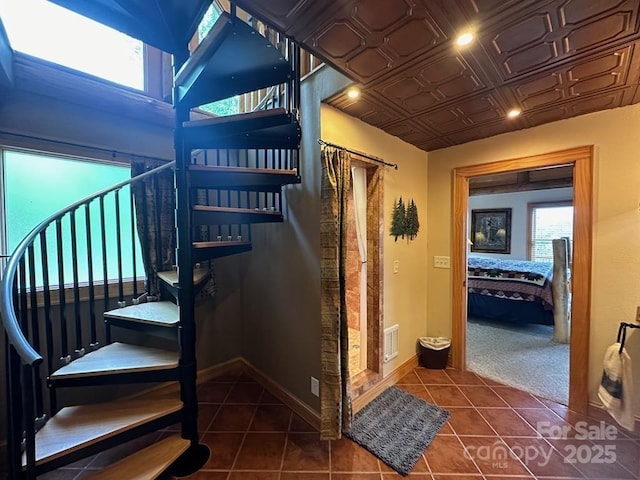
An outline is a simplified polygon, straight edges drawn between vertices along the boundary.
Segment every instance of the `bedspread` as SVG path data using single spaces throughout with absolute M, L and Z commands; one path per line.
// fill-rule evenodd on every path
M 480 257 L 468 257 L 468 292 L 514 300 L 540 302 L 544 308 L 549 310 L 553 309 L 553 300 L 551 286 L 553 267 L 551 263 L 536 262 L 519 260 L 508 260 Z

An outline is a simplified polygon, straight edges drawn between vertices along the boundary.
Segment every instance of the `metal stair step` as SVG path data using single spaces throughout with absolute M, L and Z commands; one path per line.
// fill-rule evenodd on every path
M 244 148 L 297 149 L 301 138 L 301 130 L 295 114 L 281 108 L 277 108 L 208 119 L 185 122 L 183 128 L 185 143 L 192 149 Z
M 208 0 L 166 0 L 162 2 L 157 2 L 133 0 L 50 0 L 54 3 L 113 28 L 166 52 L 177 54 L 182 52 L 193 36 L 204 14 L 212 1 Z
M 252 242 L 232 241 L 222 241 L 218 242 L 193 242 L 193 261 L 198 262 L 237 254 L 245 252 L 251 251 L 252 247 Z
M 86 449 L 99 442 L 108 440 L 140 426 L 165 419 L 169 422 L 176 421 L 172 418 L 182 410 L 182 402 L 176 398 L 151 399 L 145 398 L 133 400 L 120 400 L 112 402 L 65 407 L 52 417 L 36 435 L 36 465 L 50 462 L 70 454 Z M 23 466 L 26 462 L 25 454 L 23 455 Z
M 92 475 L 85 477 L 91 480 L 152 480 L 159 477 L 177 458 L 189 448 L 190 444 L 188 440 L 182 438 L 178 435 L 172 435 L 157 442 Z
M 228 13 L 223 12 L 213 26 L 206 37 L 176 75 L 175 83 L 178 87 L 178 97 L 175 103 L 188 107 L 194 107 L 237 95 L 283 83 L 289 80 L 292 74 L 290 64 L 281 54 L 277 48 L 250 26 L 239 19 L 233 19 Z
M 177 268 L 173 270 L 160 272 L 157 274 L 160 279 L 172 287 L 176 287 L 179 285 L 178 274 Z M 208 278 L 211 273 L 209 269 L 205 268 L 193 268 L 193 284 L 198 285 Z
M 276 222 L 283 222 L 283 216 L 281 212 L 277 211 L 242 208 L 238 208 L 198 205 L 192 206 L 192 221 L 194 225 L 214 225 L 237 224 L 263 223 Z
M 279 192 L 283 185 L 300 183 L 301 179 L 296 169 L 290 170 L 220 166 L 192 165 L 189 167 L 190 179 L 190 185 L 194 188 L 227 189 L 266 192 Z
M 179 323 L 179 310 L 177 305 L 167 301 L 153 302 L 142 303 L 138 305 L 132 305 L 112 310 L 104 313 L 104 317 L 107 319 L 122 320 L 132 322 L 165 327 L 176 327 Z
M 88 353 L 59 369 L 50 376 L 50 381 L 54 383 L 65 380 L 101 376 L 143 372 L 173 369 L 178 367 L 178 356 L 177 352 L 115 342 Z

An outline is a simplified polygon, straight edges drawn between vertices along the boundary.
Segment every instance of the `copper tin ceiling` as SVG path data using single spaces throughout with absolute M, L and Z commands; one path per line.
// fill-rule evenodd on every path
M 238 0 L 237 4 L 257 17 L 285 32 L 306 48 L 360 84 L 363 95 L 354 101 L 343 93 L 327 100 L 329 104 L 428 151 L 583 114 L 637 103 L 640 99 L 638 88 L 640 59 L 638 13 L 640 0 L 268 0 Z M 476 40 L 466 48 L 454 46 L 456 36 L 467 29 L 475 32 Z M 522 116 L 507 120 L 506 113 L 514 108 L 522 109 Z

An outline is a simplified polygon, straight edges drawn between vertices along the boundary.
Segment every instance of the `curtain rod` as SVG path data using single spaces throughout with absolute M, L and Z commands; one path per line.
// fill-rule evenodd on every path
M 360 156 L 389 167 L 392 167 L 397 170 L 399 166 L 395 163 L 391 163 L 387 162 L 382 159 L 366 153 L 344 147 L 333 143 L 319 139 L 317 140 L 320 145 L 332 147 L 343 150 L 356 155 Z

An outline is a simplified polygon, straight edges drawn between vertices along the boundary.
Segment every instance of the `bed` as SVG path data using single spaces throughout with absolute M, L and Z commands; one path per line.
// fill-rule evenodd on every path
M 554 325 L 554 312 L 552 286 L 553 264 L 548 263 L 469 256 L 468 261 L 468 275 L 467 279 L 468 299 L 468 315 L 489 318 L 493 320 L 515 323 Z

